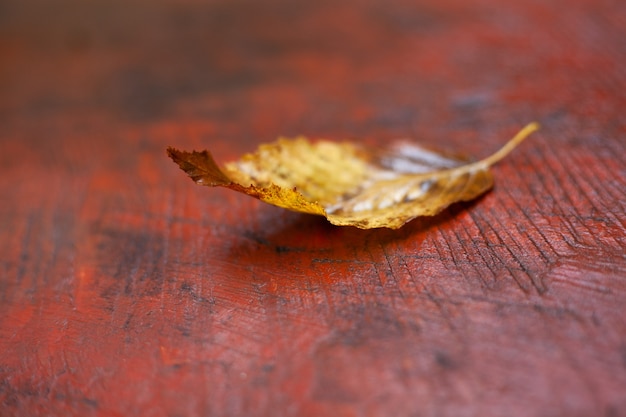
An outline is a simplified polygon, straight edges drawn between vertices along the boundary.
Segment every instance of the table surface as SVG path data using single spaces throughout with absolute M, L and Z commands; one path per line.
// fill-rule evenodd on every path
M 109 0 L 8 0 L 0 10 L 0 415 L 221 416 L 626 416 L 626 2 L 614 0 L 345 1 Z M 477 201 L 455 205 L 436 217 L 416 219 L 397 231 L 333 227 L 322 218 L 284 211 L 230 191 L 195 186 L 166 156 L 165 148 L 208 149 L 223 163 L 278 137 L 300 135 L 381 146 L 399 138 L 479 157 L 493 152 L 523 125 L 536 119 L 544 127 L 494 168 L 496 187 Z

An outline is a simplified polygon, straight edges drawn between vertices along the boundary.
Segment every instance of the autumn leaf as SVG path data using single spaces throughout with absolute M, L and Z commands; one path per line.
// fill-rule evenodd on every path
M 207 150 L 187 152 L 168 147 L 168 154 L 198 185 L 220 186 L 244 193 L 271 204 L 295 211 L 325 216 L 332 224 L 345 226 L 349 225 L 364 229 L 385 227 L 395 229 L 416 217 L 435 215 L 455 202 L 472 200 L 490 189 L 494 182 L 490 167 L 504 157 L 528 136 L 539 128 L 536 122 L 525 127 L 498 151 L 486 158 L 476 162 L 469 162 L 430 151 L 413 144 L 400 143 L 383 152 L 369 150 L 353 144 L 324 141 L 312 142 L 303 137 L 292 139 L 280 139 L 274 143 L 261 145 L 258 150 L 220 168 Z

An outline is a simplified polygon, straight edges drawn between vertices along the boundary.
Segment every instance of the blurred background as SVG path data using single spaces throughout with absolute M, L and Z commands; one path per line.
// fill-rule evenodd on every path
M 558 26 L 562 16 L 578 6 L 556 1 L 523 6 L 496 5 L 488 1 L 402 1 L 383 2 L 356 0 L 345 2 L 263 1 L 148 1 L 8 0 L 1 3 L 0 121 L 6 127 L 19 122 L 32 128 L 50 121 L 57 114 L 70 115 L 77 128 L 113 123 L 183 123 L 194 122 L 219 125 L 218 138 L 248 141 L 270 140 L 279 135 L 374 137 L 419 136 L 421 129 L 484 128 L 484 119 L 490 118 L 489 129 L 499 117 L 522 124 L 538 117 L 553 117 L 570 97 L 559 87 L 568 81 L 558 75 L 560 68 L 578 66 L 576 50 L 567 51 L 568 62 L 555 57 L 564 39 L 581 36 L 576 27 Z M 549 95 L 553 108 L 536 108 L 540 101 L 526 95 L 543 91 L 532 86 L 546 77 L 556 93 Z M 610 22 L 596 22 L 597 29 L 610 30 Z M 548 66 L 537 67 L 539 60 L 552 60 Z M 569 47 L 581 45 L 573 39 Z

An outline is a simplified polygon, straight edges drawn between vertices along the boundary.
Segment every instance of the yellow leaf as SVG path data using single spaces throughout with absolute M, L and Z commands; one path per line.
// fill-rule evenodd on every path
M 354 226 L 365 229 L 384 227 L 396 229 L 417 216 L 433 216 L 455 202 L 472 200 L 492 188 L 493 178 L 489 168 L 505 156 L 528 136 L 540 127 L 535 122 L 525 127 L 501 149 L 487 158 L 471 163 L 432 152 L 418 146 L 405 143 L 398 144 L 387 151 L 373 152 L 352 144 L 321 141 L 313 143 L 302 137 L 290 140 L 282 138 L 274 143 L 261 145 L 255 153 L 244 155 L 240 160 L 228 163 L 221 170 L 208 151 L 188 152 L 168 148 L 168 154 L 197 184 L 209 186 L 222 186 L 250 195 L 268 203 L 295 211 L 325 216 L 332 224 Z

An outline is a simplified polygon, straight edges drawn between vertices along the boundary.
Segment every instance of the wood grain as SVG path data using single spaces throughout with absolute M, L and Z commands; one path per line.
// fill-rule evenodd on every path
M 395 0 L 387 2 L 192 1 L 56 2 L 11 0 L 2 5 L 0 39 L 0 416 L 165 416 L 615 416 L 626 415 L 626 235 L 626 71 L 626 8 L 620 1 L 600 0 L 497 2 L 493 0 L 435 2 Z M 488 155 L 527 121 L 539 120 L 544 128 L 494 169 L 496 188 L 476 202 L 455 205 L 433 219 L 417 219 L 398 231 L 332 227 L 323 219 L 287 212 L 223 190 L 203 190 L 181 175 L 165 154 L 166 147 L 211 149 L 218 161 L 230 160 L 282 135 L 357 141 L 376 146 L 400 138 L 471 155 Z

